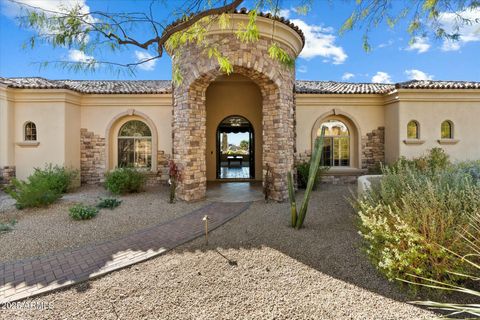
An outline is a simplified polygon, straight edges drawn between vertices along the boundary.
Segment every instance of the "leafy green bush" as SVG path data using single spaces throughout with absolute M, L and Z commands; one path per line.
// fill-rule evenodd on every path
M 297 165 L 297 183 L 299 188 L 304 189 L 305 189 L 307 185 L 310 167 L 310 162 L 304 162 Z M 318 172 L 317 170 L 317 175 L 313 188 L 313 190 L 315 190 L 320 182 L 321 182 L 321 175 L 328 171 L 330 167 L 319 167 Z
M 39 207 L 46 206 L 58 200 L 63 195 L 57 190 L 53 189 L 52 190 L 48 180 L 36 179 L 33 181 L 24 182 L 16 179 L 12 179 L 10 186 L 6 187 L 5 190 L 12 198 L 16 200 L 16 206 L 18 209 L 22 209 L 30 207 Z
M 118 168 L 113 171 L 106 174 L 106 178 L 105 185 L 106 189 L 115 194 L 134 193 L 143 191 L 144 186 L 146 178 L 145 175 L 141 172 L 132 168 Z
M 394 166 L 383 168 L 383 177 L 379 185 L 374 187 L 361 198 L 356 201 L 356 207 L 358 211 L 360 232 L 365 241 L 366 251 L 374 265 L 391 280 L 405 277 L 410 274 L 421 277 L 454 284 L 460 278 L 456 273 L 465 273 L 465 266 L 450 251 L 462 253 L 468 251 L 462 238 L 460 232 L 469 228 L 468 220 L 470 216 L 480 213 L 480 183 L 459 164 L 452 165 L 438 150 L 432 150 L 429 155 L 413 160 L 400 159 Z
M 98 204 L 97 203 L 97 208 L 107 208 L 112 210 L 117 207 L 122 203 L 122 201 L 115 198 L 102 198 Z
M 77 204 L 75 205 L 69 209 L 69 216 L 75 220 L 86 220 L 91 219 L 97 215 L 99 211 L 98 209 L 92 206 L 90 206 L 82 204 Z
M 74 180 L 78 178 L 78 171 L 65 168 L 57 165 L 47 164 L 44 169 L 35 168 L 33 174 L 27 179 L 34 184 L 38 180 L 46 181 L 50 189 L 55 191 L 58 193 L 66 193 L 72 189 Z
M 67 192 L 71 187 L 74 180 L 78 175 L 78 171 L 71 170 L 49 164 L 45 166 L 45 169 L 35 168 L 34 173 L 27 178 L 27 181 L 21 181 L 14 178 L 9 186 L 4 189 L 12 198 L 16 200 L 16 207 L 19 209 L 30 207 L 39 207 L 48 205 L 59 199 L 63 193 Z

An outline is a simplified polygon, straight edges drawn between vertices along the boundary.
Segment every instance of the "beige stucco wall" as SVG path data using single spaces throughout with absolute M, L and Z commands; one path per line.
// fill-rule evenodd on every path
M 79 95 L 65 90 L 17 90 L 14 95 L 14 132 L 16 177 L 20 179 L 25 179 L 33 172 L 34 167 L 42 167 L 49 163 L 65 166 L 75 169 L 80 169 L 78 124 L 79 114 L 78 107 Z M 37 132 L 37 139 L 38 145 L 28 146 L 22 145 L 24 138 L 24 124 L 29 121 L 35 122 Z
M 399 113 L 399 102 L 394 99 L 389 99 L 384 109 L 385 115 L 385 162 L 388 164 L 395 162 L 399 158 L 400 152 L 400 137 L 401 133 L 398 121 Z
M 0 167 L 10 166 L 15 164 L 14 151 L 14 112 L 15 114 L 13 98 L 11 91 L 4 87 L 0 87 Z
M 404 156 L 408 158 L 415 157 L 423 154 L 428 150 L 435 147 L 441 147 L 451 156 L 452 160 L 460 161 L 469 160 L 476 160 L 480 159 L 480 93 L 472 90 L 441 90 L 435 91 L 403 90 L 398 92 L 399 108 L 398 122 L 400 130 L 400 155 Z M 407 123 L 411 120 L 416 120 L 420 125 L 420 140 L 424 140 L 424 144 L 406 144 L 402 141 L 406 139 Z M 454 139 L 460 140 L 455 144 L 439 144 L 441 123 L 446 120 L 453 121 L 454 127 Z
M 170 94 L 155 94 L 153 95 L 94 95 L 84 96 L 82 101 L 81 116 L 81 127 L 103 138 L 106 138 L 109 142 L 107 146 L 109 152 L 107 169 L 110 170 L 116 167 L 117 162 L 117 136 L 120 126 L 128 120 L 138 119 L 143 121 L 148 120 L 153 123 L 152 134 L 157 130 L 157 149 L 163 151 L 167 154 L 171 154 L 172 144 L 171 122 L 172 120 L 172 98 Z M 109 126 L 111 126 L 108 138 L 106 137 Z M 113 123 L 112 119 L 116 119 Z
M 211 83 L 206 92 L 206 109 L 207 113 L 206 126 L 206 152 L 207 180 L 211 181 L 216 179 L 216 130 L 221 121 L 227 117 L 233 115 L 239 115 L 244 117 L 250 121 L 254 128 L 255 164 L 255 180 L 262 180 L 262 98 L 260 90 L 257 85 L 245 77 L 238 75 L 233 75 L 229 77 L 223 77 L 217 81 Z
M 317 122 L 328 118 L 349 119 L 352 125 L 356 127 L 356 132 L 351 132 L 353 135 L 352 143 L 351 166 L 356 168 L 360 168 L 360 156 L 361 149 L 360 145 L 361 137 L 374 130 L 385 125 L 383 98 L 378 96 L 370 95 L 327 95 L 305 94 L 296 94 L 296 129 L 297 135 L 296 140 L 297 152 L 301 153 L 312 150 L 312 130 Z

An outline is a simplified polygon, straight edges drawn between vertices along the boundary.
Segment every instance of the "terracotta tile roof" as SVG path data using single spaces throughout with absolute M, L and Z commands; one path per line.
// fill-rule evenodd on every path
M 172 83 L 168 80 L 52 80 L 36 77 L 14 78 L 0 78 L 0 84 L 13 88 L 32 89 L 68 89 L 76 92 L 90 94 L 164 94 L 172 92 Z M 384 94 L 400 89 L 480 89 L 480 82 L 416 80 L 394 84 L 364 83 L 353 83 L 329 81 L 309 81 L 297 80 L 295 84 L 295 92 L 302 94 Z
M 48 80 L 43 78 L 29 77 L 24 78 L 0 78 L 0 83 L 12 88 L 33 89 L 67 89 L 81 93 L 92 94 L 151 94 L 172 93 L 172 86 L 171 81 L 167 80 L 80 80 Z
M 349 83 L 345 82 L 323 81 L 307 81 L 297 80 L 295 85 L 295 89 L 296 93 L 326 94 L 379 94 L 386 93 L 390 92 L 394 90 L 395 86 L 391 84 L 365 83 Z
M 400 89 L 480 89 L 480 82 L 460 81 L 444 81 L 422 80 L 414 80 L 395 84 L 395 88 Z

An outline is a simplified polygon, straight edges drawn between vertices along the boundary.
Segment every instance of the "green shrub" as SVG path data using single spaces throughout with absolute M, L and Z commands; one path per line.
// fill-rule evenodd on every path
M 393 166 L 383 168 L 383 177 L 379 185 L 368 191 L 365 196 L 356 201 L 356 208 L 359 214 L 359 223 L 360 233 L 365 241 L 365 250 L 373 263 L 388 279 L 405 278 L 408 274 L 454 284 L 460 277 L 454 273 L 466 273 L 465 266 L 450 251 L 462 253 L 468 252 L 460 232 L 469 228 L 469 217 L 480 213 L 480 183 L 470 174 L 464 170 L 462 164 L 450 164 L 439 150 L 433 150 L 427 156 L 412 160 L 401 159 Z
M 36 179 L 33 181 L 24 182 L 16 179 L 12 179 L 10 186 L 6 187 L 5 190 L 12 198 L 16 200 L 16 206 L 18 209 L 22 209 L 30 207 L 39 207 L 46 206 L 58 200 L 63 195 L 57 190 L 53 189 L 52 190 L 48 180 Z
M 305 189 L 307 185 L 310 167 L 310 162 L 304 162 L 297 165 L 297 180 L 298 188 L 303 189 Z M 318 172 L 317 170 L 317 175 L 313 188 L 313 190 L 315 190 L 320 182 L 321 182 L 321 175 L 328 171 L 330 167 L 319 167 Z
M 135 193 L 143 191 L 144 186 L 146 178 L 144 174 L 141 172 L 132 168 L 118 168 L 113 171 L 106 174 L 106 178 L 105 185 L 106 189 L 115 194 Z
M 47 164 L 44 169 L 35 168 L 33 174 L 27 179 L 31 182 L 35 182 L 37 180 L 47 181 L 50 189 L 55 191 L 59 193 L 66 193 L 72 189 L 74 180 L 78 178 L 78 170 L 71 170 L 57 165 Z
M 99 210 L 95 207 L 82 204 L 79 204 L 75 205 L 69 209 L 69 216 L 75 220 L 86 220 L 90 219 L 94 217 L 98 214 Z
M 117 207 L 122 203 L 122 201 L 115 198 L 102 198 L 98 204 L 97 203 L 97 208 L 107 208 L 112 210 Z
M 39 207 L 49 205 L 57 200 L 66 192 L 70 189 L 74 180 L 78 175 L 78 171 L 71 170 L 49 164 L 43 169 L 35 168 L 34 173 L 27 178 L 27 181 L 21 181 L 14 178 L 9 186 L 4 189 L 12 198 L 16 200 L 16 207 L 19 209 L 30 207 Z
M 11 231 L 17 222 L 16 220 L 11 220 L 10 222 L 6 223 L 0 223 L 0 233 L 5 232 Z

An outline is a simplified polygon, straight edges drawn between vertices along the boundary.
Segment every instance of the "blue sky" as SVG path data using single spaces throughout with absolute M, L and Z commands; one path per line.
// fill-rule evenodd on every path
M 360 82 L 399 82 L 411 79 L 460 80 L 480 81 L 480 34 L 478 25 L 467 27 L 459 31 L 462 35 L 461 41 L 454 43 L 428 38 L 418 38 L 414 45 L 409 45 L 409 37 L 404 24 L 400 24 L 393 30 L 383 25 L 370 34 L 372 51 L 367 54 L 362 48 L 362 40 L 363 30 L 355 30 L 339 36 L 338 31 L 343 22 L 352 11 L 353 2 L 316 0 L 312 9 L 307 16 L 297 15 L 288 1 L 282 1 L 282 14 L 301 27 L 307 37 L 307 43 L 296 64 L 297 79 L 310 80 L 326 80 Z M 171 62 L 167 55 L 156 61 L 142 66 L 133 77 L 125 73 L 118 75 L 102 68 L 94 73 L 74 72 L 52 66 L 40 69 L 37 62 L 56 60 L 79 60 L 89 58 L 79 52 L 65 48 L 53 49 L 47 45 L 38 45 L 34 50 L 22 49 L 22 45 L 31 35 L 30 31 L 20 29 L 13 16 L 18 12 L 16 7 L 5 0 L 0 0 L 1 5 L 0 16 L 0 77 L 39 76 L 54 79 L 171 79 Z M 85 5 L 85 10 L 113 10 L 120 12 L 140 11 L 148 8 L 149 1 L 68 0 L 21 0 L 37 5 L 41 4 L 49 8 L 56 8 L 61 3 L 79 2 Z M 91 54 L 97 59 L 101 59 L 130 62 L 146 57 L 149 53 L 136 48 L 126 48 L 121 52 L 101 52 Z M 156 15 L 161 22 L 170 22 L 169 8 L 157 7 Z M 448 27 L 451 16 L 445 14 L 443 22 Z M 480 18 L 480 10 L 468 13 L 475 18 Z

